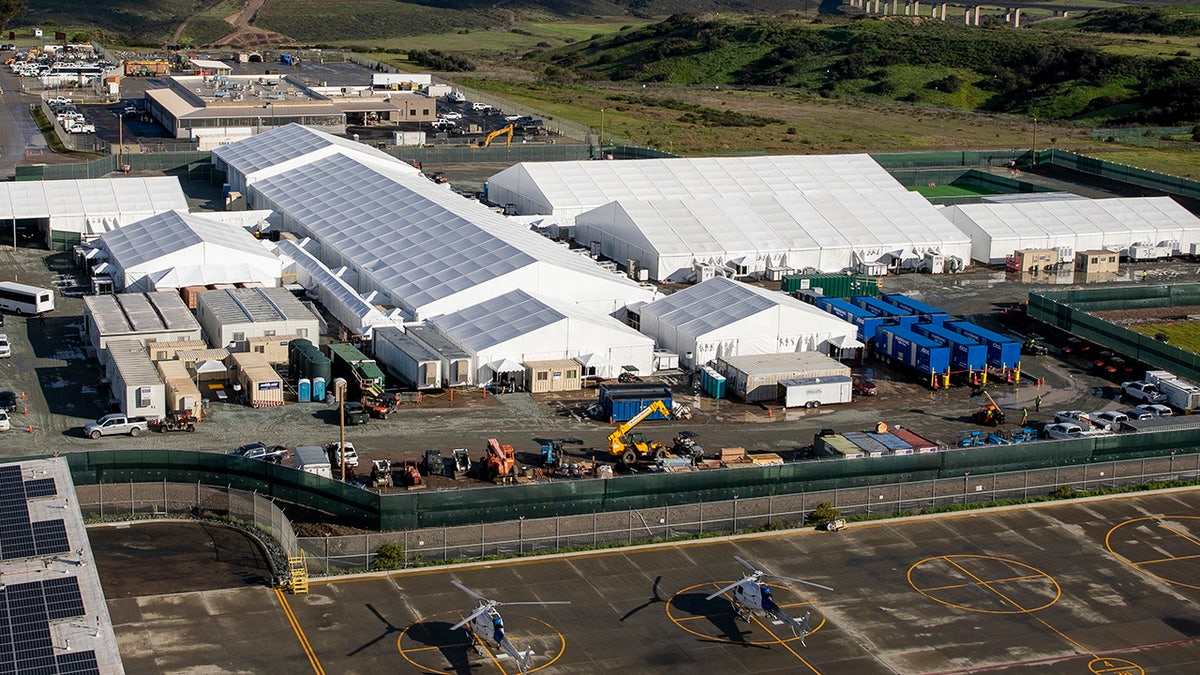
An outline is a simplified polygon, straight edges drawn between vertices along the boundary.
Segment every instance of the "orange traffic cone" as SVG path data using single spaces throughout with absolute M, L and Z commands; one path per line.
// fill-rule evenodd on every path
M 23 408 L 23 414 L 26 415 L 28 414 L 28 412 L 27 408 Z
M 28 428 L 28 433 L 32 434 L 33 432 L 34 434 L 34 429 L 32 425 L 31 424 Z

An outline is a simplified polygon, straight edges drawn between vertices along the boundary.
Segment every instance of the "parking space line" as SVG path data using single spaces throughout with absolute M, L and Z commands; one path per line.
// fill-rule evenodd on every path
M 275 592 L 286 617 L 291 625 L 301 645 L 313 668 L 316 675 L 326 675 L 322 667 L 304 633 L 284 594 L 280 589 L 276 589 Z

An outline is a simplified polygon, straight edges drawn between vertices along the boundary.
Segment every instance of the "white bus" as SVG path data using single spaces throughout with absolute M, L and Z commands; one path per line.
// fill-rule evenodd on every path
M 37 315 L 54 310 L 54 294 L 51 290 L 14 282 L 0 281 L 0 310 L 4 310 L 21 315 Z

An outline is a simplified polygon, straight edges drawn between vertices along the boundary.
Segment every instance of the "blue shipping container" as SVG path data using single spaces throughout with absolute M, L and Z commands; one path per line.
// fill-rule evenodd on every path
M 919 321 L 917 315 L 907 310 L 883 301 L 878 298 L 867 296 L 854 296 L 851 300 L 852 304 L 884 319 L 884 325 L 908 327 Z
M 615 384 L 601 385 L 599 402 L 602 407 L 604 417 L 616 422 L 627 421 L 656 400 L 662 400 L 669 410 L 673 407 L 673 399 L 670 391 L 666 386 L 641 384 Z M 666 418 L 657 411 L 645 419 L 652 420 Z
M 926 324 L 917 324 L 912 327 L 914 332 L 951 349 L 951 365 L 958 370 L 983 370 L 987 363 L 987 347 L 976 339 L 953 331 L 940 325 Z
M 922 302 L 901 294 L 885 294 L 880 297 L 888 303 L 918 316 L 920 322 L 938 325 L 950 320 L 949 313 Z
M 854 325 L 858 328 L 858 339 L 865 343 L 873 339 L 879 328 L 885 325 L 886 319 L 854 305 L 843 299 L 820 297 L 814 304 L 820 309 Z
M 994 367 L 1016 367 L 1020 360 L 1020 343 L 1010 338 L 1005 337 L 966 321 L 946 322 L 946 327 L 960 333 L 977 339 L 987 345 L 988 355 L 988 364 Z
M 943 373 L 949 369 L 950 359 L 950 349 L 940 345 L 926 337 L 918 335 L 907 329 L 899 327 L 884 327 L 877 333 L 874 343 L 883 354 L 923 374 L 930 374 L 930 372 Z

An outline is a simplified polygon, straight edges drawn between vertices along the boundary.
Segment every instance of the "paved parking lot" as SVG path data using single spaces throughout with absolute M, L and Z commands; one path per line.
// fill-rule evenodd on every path
M 203 595 L 185 592 L 109 602 L 127 672 L 155 673 L 186 665 L 196 671 L 243 671 L 265 665 L 298 673 L 517 673 L 511 660 L 491 650 L 468 650 L 463 632 L 449 630 L 475 603 L 449 583 L 454 578 L 487 597 L 506 602 L 567 600 L 570 606 L 501 606 L 507 633 L 519 649 L 533 649 L 533 668 L 549 673 L 664 672 L 759 673 L 1184 673 L 1200 668 L 1200 555 L 1200 490 L 1190 490 L 857 525 L 840 533 L 805 531 L 443 569 L 418 570 L 388 577 L 317 582 L 307 596 L 276 596 L 260 588 L 232 588 Z M 792 614 L 812 613 L 805 647 L 784 626 L 765 617 L 736 621 L 727 601 L 704 596 L 740 577 L 736 554 L 766 570 L 827 585 L 832 592 L 773 580 L 774 598 Z

